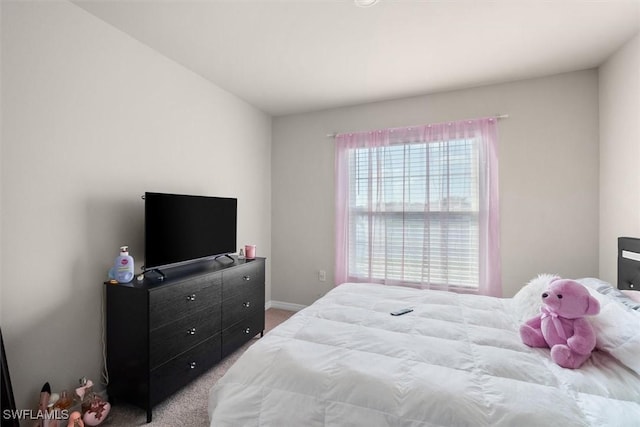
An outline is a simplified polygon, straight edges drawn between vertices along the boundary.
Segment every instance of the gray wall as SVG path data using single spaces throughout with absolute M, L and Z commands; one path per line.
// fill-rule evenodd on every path
M 328 133 L 379 129 L 486 116 L 497 113 L 508 113 L 510 117 L 499 122 L 500 200 L 503 295 L 512 296 L 526 282 L 539 273 L 556 273 L 567 277 L 594 276 L 598 273 L 598 78 L 596 69 L 543 78 L 317 112 L 275 118 L 273 126 L 272 171 L 273 205 L 272 228 L 272 296 L 273 300 L 308 305 L 333 286 L 334 220 L 333 140 L 326 137 Z M 319 269 L 328 270 L 327 282 L 318 282 Z
M 600 125 L 600 277 L 612 283 L 617 282 L 617 238 L 621 236 L 640 237 L 640 52 L 640 35 L 637 35 L 606 61 L 599 73 Z
M 270 174 L 271 118 L 267 115 L 67 2 L 2 2 L 2 151 L 1 174 L 2 326 L 18 408 L 34 408 L 43 382 L 50 381 L 54 390 L 71 389 L 83 375 L 98 381 L 102 359 L 101 330 L 102 284 L 120 246 L 128 243 L 139 267 L 143 259 L 143 204 L 139 196 L 146 190 L 237 197 L 239 208 L 238 244 L 256 243 L 259 255 L 270 257 Z

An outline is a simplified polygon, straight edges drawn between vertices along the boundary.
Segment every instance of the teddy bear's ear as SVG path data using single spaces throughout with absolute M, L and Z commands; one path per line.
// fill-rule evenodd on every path
M 587 308 L 585 312 L 585 315 L 595 315 L 599 313 L 600 311 L 600 305 L 598 300 L 593 297 L 593 296 L 589 295 L 588 300 L 588 304 Z

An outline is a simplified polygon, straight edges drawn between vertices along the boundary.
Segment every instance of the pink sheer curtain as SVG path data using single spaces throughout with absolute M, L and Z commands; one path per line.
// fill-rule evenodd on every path
M 336 284 L 347 282 L 371 282 L 501 296 L 501 282 L 498 187 L 497 121 L 494 117 L 366 132 L 340 134 L 336 136 L 336 251 L 335 270 Z

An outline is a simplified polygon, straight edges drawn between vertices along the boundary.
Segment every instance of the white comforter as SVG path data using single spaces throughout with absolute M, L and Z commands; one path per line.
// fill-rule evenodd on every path
M 532 349 L 522 344 L 518 332 L 518 319 L 512 314 L 511 300 L 368 284 L 343 284 L 256 342 L 212 389 L 210 394 L 209 413 L 212 427 L 237 426 L 498 426 L 640 426 L 640 376 L 604 352 L 596 351 L 585 365 L 577 370 L 565 370 L 551 362 L 547 349 Z M 415 311 L 402 316 L 390 316 L 389 312 L 411 306 Z

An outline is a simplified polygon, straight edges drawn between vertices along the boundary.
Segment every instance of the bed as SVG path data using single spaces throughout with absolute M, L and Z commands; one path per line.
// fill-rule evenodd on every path
M 498 298 L 370 284 L 347 283 L 337 287 L 256 342 L 210 391 L 209 411 L 211 426 L 531 426 L 551 425 L 574 426 L 636 426 L 640 424 L 640 304 L 611 285 L 594 278 L 579 279 L 601 303 L 601 313 L 591 319 L 598 336 L 597 349 L 579 370 L 560 368 L 551 361 L 548 349 L 533 349 L 522 344 L 518 332 L 519 325 L 539 309 L 541 293 L 552 276 L 542 275 L 534 279 L 512 298 Z M 390 316 L 390 311 L 412 306 L 413 312 L 400 316 Z M 627 267 L 639 270 L 640 260 Z

